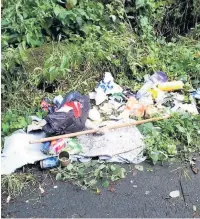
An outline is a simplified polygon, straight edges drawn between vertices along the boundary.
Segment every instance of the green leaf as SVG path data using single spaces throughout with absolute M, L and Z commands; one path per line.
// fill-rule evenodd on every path
M 56 180 L 61 180 L 62 178 L 62 177 L 61 173 L 57 173 L 56 178 Z
M 145 4 L 144 0 L 136 0 L 135 5 L 136 3 L 136 9 L 140 9 L 139 8 L 144 6 Z
M 73 169 L 74 166 L 71 164 L 70 163 L 67 167 L 67 171 L 68 169 L 69 171 Z
M 109 184 L 110 183 L 106 180 L 107 181 L 104 181 L 102 185 L 104 188 L 108 188 Z
M 191 136 L 189 132 L 187 132 L 187 138 L 188 146 L 192 141 L 192 140 Z
M 139 170 L 140 171 L 144 171 L 144 167 L 141 165 L 135 165 L 135 169 Z
M 67 62 L 68 60 L 66 55 L 65 54 L 62 58 L 62 60 L 60 68 L 63 69 L 61 68 L 66 68 L 67 66 Z
M 185 133 L 186 130 L 182 127 L 180 125 L 176 125 L 176 129 L 177 128 L 179 132 L 184 133 Z

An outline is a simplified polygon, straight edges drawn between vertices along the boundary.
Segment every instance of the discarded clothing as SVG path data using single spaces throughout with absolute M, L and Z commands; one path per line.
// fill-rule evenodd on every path
M 86 120 L 87 119 L 90 108 L 90 104 L 89 97 L 85 95 L 82 95 L 78 92 L 71 92 L 65 96 L 59 108 L 56 112 L 50 114 L 49 113 L 45 119 L 47 123 L 43 128 L 44 131 L 49 134 L 58 134 L 56 135 L 70 133 L 80 131 L 84 129 Z

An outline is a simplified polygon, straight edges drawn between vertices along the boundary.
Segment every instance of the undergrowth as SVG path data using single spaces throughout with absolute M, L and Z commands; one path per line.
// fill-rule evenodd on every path
M 4 4 L 2 18 L 2 138 L 19 128 L 25 128 L 28 123 L 28 115 L 40 113 L 40 102 L 43 97 L 52 97 L 58 94 L 64 94 L 72 90 L 77 90 L 83 93 L 87 93 L 93 89 L 105 71 L 110 71 L 121 86 L 125 86 L 137 91 L 144 82 L 143 78 L 145 74 L 151 74 L 156 71 L 162 71 L 166 72 L 170 80 L 182 80 L 189 89 L 197 89 L 200 85 L 200 48 L 199 7 L 198 0 L 190 1 L 179 1 L 146 0 L 124 1 L 120 0 L 108 1 L 87 0 L 66 2 L 60 3 L 56 0 L 44 1 L 17 0 L 14 4 L 12 0 L 7 0 Z M 189 148 L 198 150 L 197 128 L 191 124 L 196 121 L 195 117 L 169 119 L 167 125 L 164 121 L 155 124 L 161 129 L 151 129 L 155 132 L 149 131 L 144 135 L 151 136 L 146 139 L 148 146 L 148 156 L 155 162 L 160 159 L 164 159 L 176 153 L 175 145 L 182 145 L 182 150 L 188 153 Z
M 145 124 L 139 126 L 139 129 L 144 136 L 145 136 L 145 140 L 147 148 L 146 147 L 146 152 L 148 156 L 152 161 L 155 165 L 159 161 L 163 161 L 173 157 L 178 157 L 182 159 L 188 158 L 190 154 L 196 152 L 200 152 L 200 125 L 199 123 L 200 119 L 200 115 L 193 116 L 186 114 L 174 114 L 171 118 L 153 123 L 149 123 Z
M 8 196 L 13 198 L 18 196 L 22 194 L 22 192 L 26 189 L 31 188 L 36 184 L 36 180 L 32 174 L 19 173 L 15 173 L 17 174 L 13 174 L 4 176 L 1 177 L 1 187 L 4 192 Z

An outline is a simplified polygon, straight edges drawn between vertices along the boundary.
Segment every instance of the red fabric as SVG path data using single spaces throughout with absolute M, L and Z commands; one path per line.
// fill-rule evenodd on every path
M 64 104 L 64 106 L 68 106 L 73 108 L 75 118 L 79 118 L 80 117 L 82 112 L 81 109 L 81 104 L 78 102 L 68 102 Z

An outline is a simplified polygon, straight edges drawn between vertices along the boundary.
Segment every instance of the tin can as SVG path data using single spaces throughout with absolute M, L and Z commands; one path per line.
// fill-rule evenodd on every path
M 61 167 L 65 167 L 69 165 L 71 162 L 69 153 L 67 151 L 63 151 L 59 154 L 59 158 L 61 166 Z
M 54 157 L 51 157 L 44 160 L 41 160 L 40 163 L 40 167 L 43 169 L 51 168 L 59 166 L 60 162 L 58 158 Z
M 49 153 L 52 154 L 56 154 L 56 155 L 60 153 L 66 146 L 66 142 L 65 139 L 57 139 L 59 140 L 52 141 L 49 149 Z

